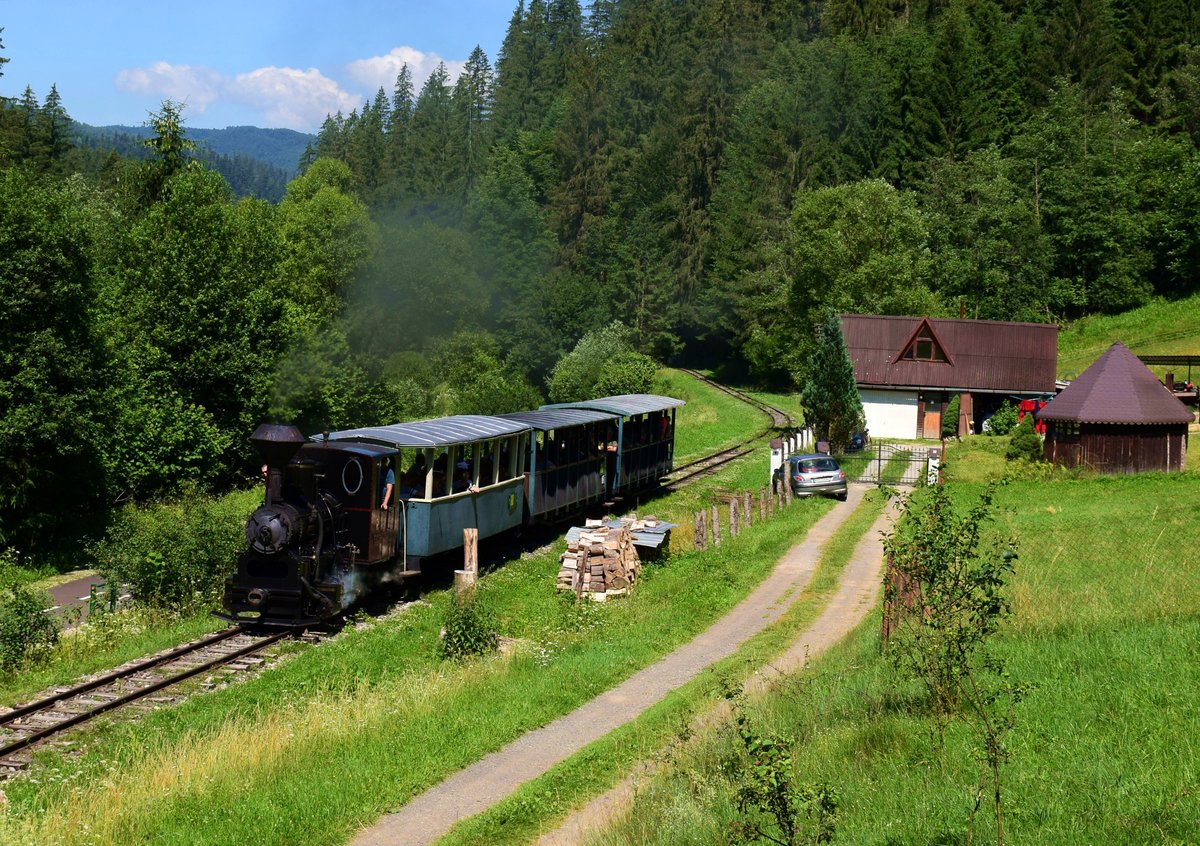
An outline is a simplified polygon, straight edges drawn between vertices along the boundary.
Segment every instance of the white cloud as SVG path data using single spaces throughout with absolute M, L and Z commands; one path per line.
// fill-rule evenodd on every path
M 119 89 L 133 93 L 161 96 L 186 104 L 191 111 L 202 114 L 209 105 L 219 98 L 223 82 L 220 74 L 208 68 L 183 65 L 174 65 L 160 61 L 148 67 L 122 70 L 116 75 L 115 84 Z
M 348 74 L 363 86 L 373 91 L 381 87 L 390 94 L 393 90 L 396 78 L 403 66 L 408 65 L 413 77 L 414 95 L 418 93 L 438 64 L 444 62 L 452 82 L 456 80 L 465 65 L 465 61 L 449 61 L 434 53 L 426 53 L 408 46 L 395 47 L 385 55 L 357 60 L 347 66 Z
M 261 112 L 265 126 L 311 131 L 319 127 L 325 116 L 340 111 L 346 113 L 362 104 L 362 96 L 346 91 L 335 81 L 326 77 L 316 69 L 301 70 L 292 68 L 266 67 L 229 77 L 209 68 L 170 64 L 160 61 L 148 67 L 121 70 L 114 81 L 119 89 L 133 93 L 167 97 L 185 104 L 191 114 L 202 114 L 212 104 L 222 101 L 248 106 Z
M 350 92 L 315 68 L 263 67 L 231 77 L 203 66 L 175 65 L 160 60 L 148 67 L 121 70 L 114 81 L 119 90 L 168 98 L 184 103 L 191 114 L 203 114 L 209 107 L 222 101 L 247 106 L 260 112 L 264 126 L 291 128 L 303 131 L 315 131 L 327 115 L 341 111 L 344 115 L 364 104 L 362 94 Z M 347 76 L 371 94 L 380 87 L 390 94 L 401 68 L 407 63 L 413 76 L 415 95 L 438 65 L 444 61 L 452 83 L 463 69 L 465 61 L 447 61 L 435 53 L 427 53 L 408 46 L 400 46 L 385 55 L 352 61 L 346 68 Z
M 326 77 L 313 67 L 303 71 L 292 68 L 264 67 L 237 76 L 228 82 L 226 87 L 231 98 L 250 106 L 263 110 L 267 125 L 310 131 L 321 123 L 325 116 L 340 111 L 346 113 L 362 104 L 361 96 L 347 92 L 336 82 Z

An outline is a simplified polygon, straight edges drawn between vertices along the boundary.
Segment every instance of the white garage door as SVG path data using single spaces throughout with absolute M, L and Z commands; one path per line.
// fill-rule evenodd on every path
M 917 425 L 918 397 L 917 392 L 895 391 L 872 389 L 860 389 L 860 395 L 865 413 L 867 429 L 871 438 L 894 438 L 913 439 L 917 437 Z

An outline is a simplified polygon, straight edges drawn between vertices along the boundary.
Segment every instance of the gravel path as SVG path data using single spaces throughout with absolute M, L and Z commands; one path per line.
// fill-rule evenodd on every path
M 435 786 L 357 835 L 351 846 L 422 846 L 439 840 L 456 822 L 479 813 L 510 795 L 524 783 L 535 778 L 614 729 L 629 722 L 710 665 L 734 652 L 742 642 L 780 618 L 797 598 L 814 571 L 824 545 L 863 499 L 865 488 L 852 485 L 846 503 L 838 503 L 811 528 L 803 541 L 788 551 L 767 578 L 747 598 L 702 634 L 616 687 L 552 723 L 528 733 Z
M 875 605 L 882 583 L 883 548 L 881 534 L 896 516 L 890 507 L 874 523 L 855 548 L 851 560 L 842 574 L 837 592 L 819 617 L 796 639 L 788 650 L 745 683 L 745 690 L 750 693 L 763 691 L 777 676 L 802 670 L 807 663 L 849 633 Z M 572 813 L 554 830 L 541 837 L 534 846 L 578 846 L 588 834 L 609 824 L 633 807 L 633 798 L 640 782 L 653 776 L 652 767 L 642 766 L 613 788 Z M 727 707 L 718 706 L 700 719 L 707 722 L 721 719 L 728 711 Z

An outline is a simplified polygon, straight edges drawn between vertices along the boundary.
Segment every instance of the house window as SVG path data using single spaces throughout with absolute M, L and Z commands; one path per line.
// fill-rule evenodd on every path
M 919 335 L 905 351 L 903 358 L 907 360 L 945 362 L 946 358 L 939 345 L 929 335 Z

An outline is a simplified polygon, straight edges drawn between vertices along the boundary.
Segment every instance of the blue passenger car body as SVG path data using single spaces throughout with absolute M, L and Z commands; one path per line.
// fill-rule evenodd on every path
M 669 397 L 646 394 L 633 394 L 607 397 L 579 402 L 544 405 L 541 410 L 560 409 L 577 409 L 604 412 L 617 417 L 616 442 L 610 442 L 605 478 L 608 496 L 613 496 L 623 492 L 654 486 L 672 470 L 676 411 L 685 402 Z
M 370 443 L 392 448 L 396 473 L 394 505 L 389 511 L 396 533 L 396 549 L 406 571 L 410 564 L 419 565 L 420 559 L 463 546 L 463 528 L 477 528 L 481 538 L 501 533 L 522 524 L 524 478 L 519 461 L 530 434 L 526 425 L 495 417 L 479 416 L 457 416 L 430 420 L 341 431 L 328 434 L 329 441 Z

